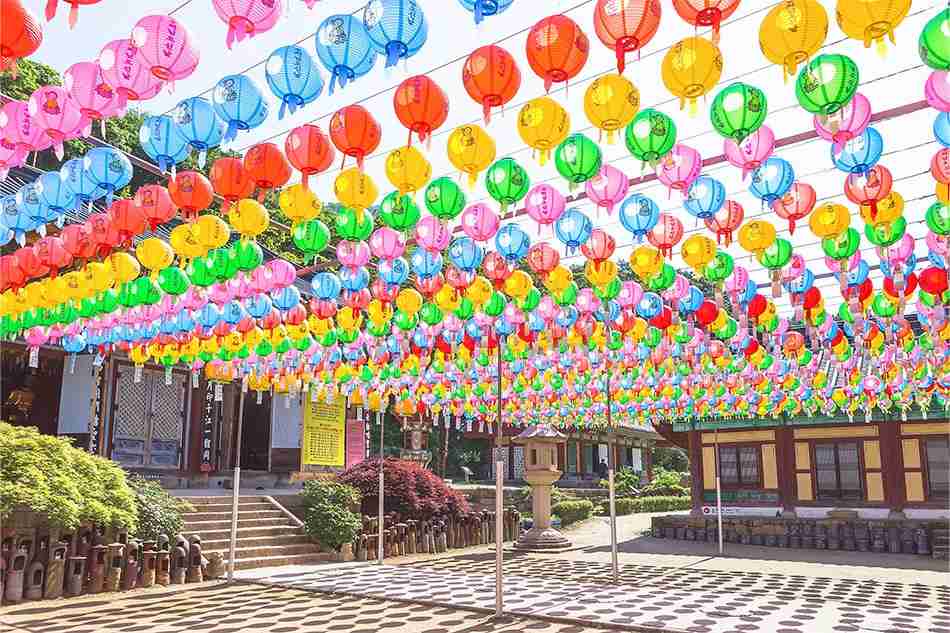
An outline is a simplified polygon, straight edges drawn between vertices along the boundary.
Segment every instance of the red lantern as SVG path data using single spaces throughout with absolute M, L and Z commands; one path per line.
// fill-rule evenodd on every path
M 150 230 L 154 231 L 159 225 L 169 221 L 175 217 L 177 209 L 167 189 L 161 185 L 151 184 L 140 187 L 137 191 L 134 199 L 137 206 L 141 209 Z
M 718 317 L 719 309 L 714 302 L 704 301 L 695 312 L 697 321 L 702 326 L 707 326 L 713 322 Z
M 201 173 L 194 171 L 178 172 L 168 183 L 168 192 L 173 204 L 181 209 L 186 220 L 193 220 L 199 212 L 208 208 L 214 200 L 214 193 L 211 182 Z M 214 172 L 214 167 L 212 167 L 212 175 Z
M 931 267 L 922 271 L 919 276 L 919 282 L 920 288 L 929 294 L 939 297 L 948 288 L 947 275 L 946 271 L 938 267 Z
M 664 330 L 670 326 L 672 322 L 672 312 L 668 307 L 664 307 L 659 314 L 648 321 L 653 326 L 659 329 Z
M 565 15 L 554 15 L 542 19 L 531 28 L 526 43 L 526 51 L 529 64 L 534 73 L 544 81 L 545 89 L 549 91 L 553 83 L 565 82 L 574 77 L 580 72 L 586 63 L 589 55 L 589 39 L 576 23 Z
M 50 269 L 50 276 L 55 277 L 59 270 L 69 265 L 73 261 L 73 256 L 65 249 L 61 238 L 53 236 L 47 236 L 37 241 L 33 246 L 37 258 L 42 265 Z
M 14 251 L 13 256 L 15 257 L 17 265 L 25 274 L 27 278 L 37 278 L 46 275 L 50 272 L 49 267 L 40 262 L 34 249 L 30 246 L 25 246 Z
M 9 288 L 18 288 L 25 284 L 27 277 L 25 272 L 20 268 L 19 263 L 14 254 L 0 256 L 0 289 L 5 290 Z
M 532 245 L 529 249 L 526 258 L 528 264 L 532 271 L 539 275 L 546 275 L 558 266 L 560 258 L 558 251 L 545 242 L 540 242 Z
M 601 262 L 610 258 L 615 249 L 615 239 L 599 228 L 592 231 L 588 240 L 579 248 L 585 257 L 594 262 Z
M 446 283 L 456 290 L 461 291 L 468 287 L 474 279 L 475 275 L 474 271 L 463 271 L 452 265 L 448 265 L 445 270 Z
M 439 273 L 433 276 L 424 278 L 417 276 L 415 285 L 416 289 L 427 298 L 431 298 L 436 293 L 445 285 L 443 274 Z
M 274 143 L 265 142 L 252 146 L 246 153 L 244 157 L 244 167 L 247 173 L 259 190 L 259 200 L 262 201 L 268 190 L 281 187 L 289 181 L 291 174 L 291 166 L 278 147 Z
M 368 306 L 371 300 L 371 295 L 368 289 L 364 288 L 358 291 L 345 290 L 341 292 L 340 299 L 341 303 L 355 311 L 365 310 Z
M 889 195 L 892 189 L 893 179 L 890 170 L 882 165 L 876 165 L 864 175 L 849 175 L 845 180 L 844 190 L 847 198 L 853 203 L 859 205 L 869 205 L 873 219 L 877 213 L 877 202 Z
M 627 52 L 639 50 L 649 42 L 658 30 L 661 13 L 661 5 L 659 0 L 597 0 L 594 11 L 594 25 L 597 36 L 605 46 L 615 51 L 618 72 L 623 73 L 625 66 L 625 56 Z
M 337 309 L 336 302 L 332 300 L 319 300 L 314 298 L 310 300 L 309 306 L 311 313 L 322 319 L 329 318 L 335 316 Z
M 747 309 L 747 311 L 749 318 L 754 320 L 759 316 L 764 313 L 768 306 L 768 303 L 763 295 L 756 293 L 749 302 Z
M 108 254 L 122 242 L 122 237 L 119 232 L 118 228 L 114 226 L 108 214 L 104 213 L 93 213 L 87 218 L 86 223 L 89 230 L 90 238 L 95 245 L 96 253 L 100 256 L 104 256 Z
M 931 172 L 935 180 L 942 184 L 950 183 L 950 148 L 943 148 L 934 155 L 931 164 Z
M 0 70 L 13 70 L 16 79 L 16 60 L 24 58 L 36 51 L 42 42 L 43 38 L 42 27 L 33 14 L 22 6 L 21 0 L 0 0 L 0 14 L 2 18 L 0 22 Z
M 463 67 L 462 77 L 465 88 L 472 99 L 482 105 L 485 123 L 489 122 L 491 108 L 503 106 L 515 96 L 521 84 L 521 74 L 513 57 L 504 49 L 495 45 L 487 45 L 477 49 L 468 56 Z
M 814 208 L 816 201 L 816 193 L 813 187 L 805 183 L 795 182 L 786 193 L 772 202 L 772 209 L 779 217 L 788 221 L 790 234 L 794 233 L 796 222 L 807 216 Z
M 746 358 L 750 358 L 760 347 L 759 343 L 753 338 L 749 338 L 748 343 L 743 353 Z
M 306 124 L 292 130 L 287 136 L 284 149 L 286 157 L 294 168 L 301 172 L 303 187 L 309 188 L 309 176 L 327 170 L 333 161 L 335 153 L 330 141 L 321 129 L 314 125 Z
M 508 277 L 512 274 L 512 270 L 505 259 L 495 251 L 489 251 L 485 256 L 482 262 L 482 268 L 486 278 L 493 283 L 496 288 L 500 289 Z
M 721 22 L 731 16 L 739 5 L 739 0 L 673 0 L 673 6 L 682 19 L 697 28 L 707 26 L 712 27 L 712 40 L 714 44 L 718 44 L 720 27 Z
M 92 238 L 90 228 L 85 224 L 69 224 L 63 228 L 59 235 L 63 243 L 65 249 L 76 259 L 88 259 L 94 256 L 96 251 L 96 245 Z
M 129 245 L 134 237 L 145 231 L 146 219 L 144 212 L 133 200 L 121 199 L 114 201 L 108 210 L 108 216 L 112 226 L 119 233 L 119 243 Z
M 70 29 L 74 27 L 78 18 L 78 9 L 79 5 L 91 5 L 99 3 L 102 0 L 61 0 L 70 6 L 68 21 Z M 55 17 L 59 0 L 47 0 L 45 15 L 47 21 L 51 21 Z
M 724 237 L 726 246 L 729 246 L 732 240 L 732 234 L 742 223 L 744 216 L 744 210 L 740 203 L 731 200 L 726 200 L 722 207 L 712 216 L 704 219 L 704 223 L 709 230 L 716 234 L 718 244 Z
M 214 192 L 226 199 L 222 207 L 222 212 L 227 213 L 231 203 L 250 196 L 254 189 L 254 182 L 245 169 L 240 159 L 229 157 L 224 157 L 216 160 L 212 166 L 210 177 Z
M 374 298 L 386 304 L 393 303 L 400 288 L 397 284 L 389 285 L 381 278 L 377 277 L 373 281 L 370 286 L 371 293 Z
M 330 126 L 330 137 L 335 147 L 346 156 L 355 158 L 360 169 L 362 169 L 364 159 L 378 147 L 381 139 L 381 129 L 377 121 L 364 107 L 357 105 L 349 105 L 335 112 L 331 119 Z
M 896 298 L 907 297 L 913 294 L 917 287 L 918 283 L 917 274 L 911 273 L 904 278 L 903 288 L 896 287 L 893 277 L 885 277 L 883 283 L 884 292 L 891 297 Z
M 681 221 L 671 214 L 665 213 L 661 213 L 656 225 L 647 235 L 648 240 L 654 247 L 658 248 L 663 256 L 668 257 L 672 256 L 673 247 L 679 242 L 683 235 L 684 231 Z
M 409 130 L 409 145 L 414 131 L 422 142 L 426 142 L 434 131 L 446 122 L 448 111 L 448 99 L 443 90 L 429 77 L 422 75 L 417 75 L 408 78 L 399 84 L 394 95 L 394 110 L 401 124 Z
M 813 286 L 804 293 L 803 302 L 803 309 L 810 310 L 818 306 L 822 299 L 821 291 L 817 287 Z

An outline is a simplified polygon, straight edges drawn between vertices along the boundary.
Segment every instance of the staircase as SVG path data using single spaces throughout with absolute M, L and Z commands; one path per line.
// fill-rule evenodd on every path
M 932 536 L 932 541 L 931 546 L 933 558 L 946 560 L 950 558 L 950 528 L 942 527 L 933 529 Z
M 335 554 L 323 552 L 280 510 L 263 497 L 251 496 L 240 496 L 239 501 L 235 570 L 301 564 L 310 564 L 334 560 Z M 185 513 L 183 531 L 187 539 L 196 534 L 201 537 L 202 551 L 205 557 L 214 552 L 219 552 L 227 563 L 229 558 L 232 498 L 224 496 L 186 497 L 187 501 L 194 507 L 194 511 Z

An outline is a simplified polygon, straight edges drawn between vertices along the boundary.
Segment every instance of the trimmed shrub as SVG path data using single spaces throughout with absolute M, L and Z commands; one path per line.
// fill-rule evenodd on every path
M 615 472 L 615 486 L 616 494 L 626 496 L 638 496 L 641 476 L 641 471 L 636 471 L 629 467 L 625 466 Z M 606 478 L 599 481 L 599 486 L 603 488 L 609 488 L 609 482 Z
M 360 503 L 360 492 L 353 486 L 330 480 L 313 480 L 305 482 L 301 494 L 306 508 L 313 506 L 326 503 L 351 509 L 357 507 Z
M 592 502 L 588 500 L 572 500 L 568 501 L 563 501 L 552 506 L 552 513 L 560 518 L 563 525 L 568 525 L 583 520 L 591 518 L 594 506 Z
M 637 504 L 638 499 L 630 498 L 617 498 L 615 501 L 615 506 L 617 515 L 627 515 L 636 512 Z M 605 506 L 608 515 L 609 513 L 609 501 Z
M 689 510 L 692 506 L 691 497 L 687 496 L 654 496 L 652 497 L 642 497 L 629 500 L 634 502 L 632 512 L 638 513 L 643 512 L 647 513 L 652 512 L 662 512 L 684 510 Z
M 164 534 L 173 537 L 181 532 L 183 523 L 182 513 L 191 509 L 191 505 L 185 501 L 173 497 L 161 487 L 158 482 L 147 480 L 140 476 L 133 474 L 128 479 L 128 483 L 134 494 L 138 520 L 138 526 L 133 535 L 142 540 L 158 540 L 159 536 Z
M 690 490 L 681 485 L 682 474 L 678 472 L 666 470 L 662 468 L 655 468 L 650 483 L 643 487 L 639 492 L 639 497 L 690 496 Z
M 359 515 L 351 509 L 360 504 L 360 493 L 352 486 L 333 481 L 307 481 L 301 494 L 306 508 L 304 526 L 306 532 L 319 543 L 324 550 L 339 551 L 342 545 L 353 541 L 362 529 L 362 523 Z
M 426 519 L 439 515 L 458 516 L 471 511 L 469 504 L 462 494 L 448 486 L 443 480 L 430 471 L 413 462 L 390 458 L 384 459 L 384 506 L 386 512 L 396 512 L 407 518 Z M 362 462 L 342 473 L 338 480 L 355 488 L 362 496 L 362 513 L 367 514 L 377 514 L 379 463 L 378 458 Z

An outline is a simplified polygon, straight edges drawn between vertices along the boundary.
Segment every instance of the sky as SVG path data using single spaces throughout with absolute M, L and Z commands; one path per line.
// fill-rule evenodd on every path
M 541 167 L 515 131 L 518 111 L 525 102 L 545 94 L 543 82 L 531 72 L 524 52 L 528 29 L 542 16 L 562 12 L 576 21 L 592 41 L 587 66 L 566 86 L 557 83 L 549 94 L 570 112 L 572 128 L 599 140 L 583 111 L 584 92 L 596 77 L 615 70 L 615 54 L 600 43 L 593 30 L 593 0 L 516 0 L 507 11 L 478 25 L 457 0 L 417 0 L 428 20 L 428 41 L 417 55 L 387 71 L 380 56 L 370 73 L 330 95 L 326 91 L 314 102 L 279 121 L 277 100 L 267 91 L 263 62 L 278 47 L 299 42 L 316 59 L 313 35 L 326 17 L 339 13 L 362 13 L 363 1 L 322 0 L 310 11 L 302 0 L 285 0 L 286 14 L 271 31 L 225 48 L 226 27 L 215 14 L 210 0 L 103 0 L 96 5 L 80 7 L 77 28 L 69 30 L 65 3 L 52 23 L 44 23 L 44 42 L 33 58 L 63 71 L 78 60 L 93 60 L 108 41 L 128 36 L 139 17 L 173 11 L 199 44 L 201 60 L 194 74 L 142 105 L 149 113 L 169 112 L 180 99 L 202 94 L 208 96 L 213 85 L 226 74 L 246 73 L 260 85 L 271 104 L 271 114 L 261 127 L 239 136 L 230 149 L 242 150 L 267 139 L 281 146 L 288 130 L 308 122 L 326 128 L 333 111 L 355 102 L 367 107 L 383 126 L 383 141 L 365 165 L 383 194 L 392 190 L 383 172 L 386 153 L 406 144 L 407 132 L 394 116 L 392 98 L 396 86 L 409 75 L 427 74 L 443 88 L 450 102 L 449 119 L 434 135 L 430 148 L 420 146 L 432 164 L 433 176 L 458 175 L 444 153 L 447 135 L 458 125 L 482 122 L 481 107 L 466 94 L 461 81 L 462 60 L 475 48 L 495 42 L 513 54 L 521 70 L 522 84 L 515 98 L 484 127 L 496 141 L 498 158 L 511 155 L 527 169 L 533 183 L 547 182 L 568 193 L 552 162 Z M 639 55 L 629 55 L 625 74 L 640 90 L 641 108 L 655 107 L 674 117 L 679 139 L 708 158 L 722 154 L 724 141 L 713 131 L 707 112 L 715 92 L 734 81 L 745 81 L 766 91 L 769 113 L 766 122 L 780 139 L 812 130 L 812 117 L 796 104 L 793 79 L 784 83 L 782 69 L 769 63 L 758 48 L 759 24 L 774 2 L 743 0 L 733 16 L 722 25 L 720 47 L 725 62 L 720 82 L 700 104 L 697 115 L 681 109 L 659 78 L 662 58 L 676 41 L 696 34 L 695 28 L 683 21 L 666 1 L 658 33 Z M 918 32 L 943 4 L 934 1 L 916 2 L 884 53 L 846 38 L 834 22 L 834 2 L 822 1 L 832 21 L 823 51 L 850 55 L 860 67 L 860 92 L 868 98 L 875 113 L 923 100 L 923 85 L 929 72 L 916 54 Z M 881 162 L 894 173 L 894 189 L 905 197 L 908 232 L 917 239 L 917 257 L 926 258 L 924 212 L 934 199 L 934 183 L 928 171 L 931 157 L 938 149 L 931 128 L 936 111 L 927 109 L 874 124 L 884 139 L 885 153 Z M 787 224 L 752 196 L 738 169 L 724 162 L 703 172 L 724 182 L 728 197 L 743 205 L 746 219 L 769 219 L 818 276 L 828 273 L 819 242 L 804 222 L 790 235 Z M 775 154 L 792 162 L 797 178 L 814 186 L 819 202 L 830 200 L 844 204 L 852 210 L 852 227 L 864 228 L 855 208 L 843 196 L 844 175 L 833 168 L 827 141 L 811 140 L 783 146 Z M 681 218 L 688 235 L 709 231 L 682 208 L 682 197 L 654 181 L 630 189 L 653 198 L 662 210 Z M 617 257 L 626 258 L 636 243 L 613 215 L 580 201 L 576 206 L 617 239 Z M 621 139 L 611 145 L 601 140 L 605 160 L 634 178 L 642 174 L 643 167 L 628 153 Z M 735 243 L 726 250 L 763 286 L 769 282 L 768 272 Z M 333 201 L 333 183 L 338 165 L 310 182 L 320 199 Z M 829 312 L 836 309 L 841 300 L 836 278 L 819 279 Z M 514 219 L 535 239 L 547 239 L 564 252 L 548 230 L 541 231 L 528 217 Z M 862 239 L 863 257 L 873 266 L 880 261 L 871 244 Z M 481 181 L 468 194 L 469 203 L 489 199 Z M 26 6 L 41 16 L 47 0 L 22 0 Z M 784 315 L 792 311 L 786 296 L 775 300 Z M 677 269 L 685 266 L 677 249 L 672 262 Z M 872 271 L 875 288 L 881 288 L 881 273 Z M 568 263 L 583 263 L 581 255 L 566 258 Z

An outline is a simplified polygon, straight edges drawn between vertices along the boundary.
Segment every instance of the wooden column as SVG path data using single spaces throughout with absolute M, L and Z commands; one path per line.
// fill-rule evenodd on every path
M 578 475 L 581 476 L 586 472 L 584 466 L 584 449 L 583 451 L 584 444 L 583 440 L 579 437 L 576 443 L 577 457 L 577 463 Z
M 653 461 L 652 454 L 654 445 L 652 442 L 646 441 L 643 446 L 642 456 L 644 471 L 646 473 L 648 482 L 652 481 L 653 477 Z
M 902 447 L 900 437 L 900 421 L 888 421 L 880 424 L 879 429 L 880 449 L 884 484 L 885 502 L 893 513 L 903 512 L 906 501 L 906 492 L 904 478 L 904 467 Z
M 692 514 L 696 516 L 701 515 L 701 508 L 703 504 L 703 478 L 702 455 L 702 444 L 700 431 L 694 430 L 689 430 L 688 435 L 689 458 L 691 481 L 692 509 Z M 644 454 L 644 460 L 647 458 Z
M 779 500 L 785 513 L 794 513 L 796 504 L 796 484 L 795 465 L 794 442 L 793 429 L 788 427 L 776 428 L 776 460 L 779 495 Z

